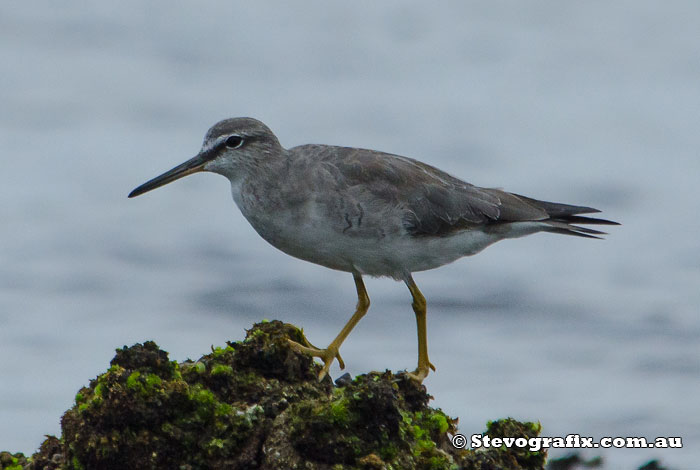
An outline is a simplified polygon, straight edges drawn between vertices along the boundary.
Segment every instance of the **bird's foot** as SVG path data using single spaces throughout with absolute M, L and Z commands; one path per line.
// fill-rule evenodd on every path
M 341 369 L 346 368 L 343 360 L 339 353 L 338 348 L 331 345 L 325 349 L 321 349 L 314 346 L 304 338 L 306 344 L 301 344 L 290 339 L 288 340 L 291 347 L 301 353 L 320 358 L 325 363 L 318 377 L 318 381 L 321 382 L 328 373 L 334 359 L 337 359 Z
M 423 364 L 419 364 L 417 368 L 414 372 L 407 372 L 405 375 L 409 378 L 418 382 L 418 383 L 422 383 L 423 381 L 428 375 L 431 369 L 434 371 L 436 370 L 434 365 L 428 361 Z

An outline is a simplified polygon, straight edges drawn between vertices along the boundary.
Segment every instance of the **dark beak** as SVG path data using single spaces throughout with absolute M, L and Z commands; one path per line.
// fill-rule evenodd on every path
M 135 197 L 152 190 L 167 184 L 188 175 L 202 171 L 205 163 L 211 160 L 209 152 L 202 152 L 191 159 L 156 177 L 136 188 L 128 195 L 129 199 Z

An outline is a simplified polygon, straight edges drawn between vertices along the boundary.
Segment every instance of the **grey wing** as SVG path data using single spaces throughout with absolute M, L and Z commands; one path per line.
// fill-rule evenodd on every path
M 371 150 L 343 147 L 321 146 L 312 146 L 315 163 L 323 165 L 336 190 L 352 196 L 351 200 L 366 204 L 369 211 L 384 212 L 387 207 L 400 214 L 403 229 L 413 236 L 444 236 L 459 230 L 511 222 L 542 221 L 550 227 L 544 230 L 573 235 L 585 236 L 604 233 L 571 225 L 573 223 L 596 224 L 616 224 L 607 220 L 576 216 L 583 213 L 600 212 L 594 208 L 541 201 L 498 189 L 477 187 L 452 176 L 434 167 L 413 159 Z
M 406 219 L 406 229 L 413 235 L 429 235 L 438 236 L 447 235 L 455 231 L 506 222 L 546 220 L 549 216 L 546 211 L 535 205 L 527 202 L 515 195 L 498 189 L 482 188 L 470 184 L 448 175 L 437 169 L 416 161 L 417 166 L 425 168 L 426 173 L 433 177 L 422 182 L 418 185 L 409 205 L 410 211 Z
M 376 151 L 344 147 L 314 146 L 313 152 L 319 159 L 316 163 L 324 164 L 333 176 L 335 186 L 347 193 L 364 194 L 363 200 L 371 204 L 368 197 L 383 205 L 398 209 L 401 213 L 403 228 L 412 235 L 444 235 L 457 230 L 505 220 L 538 220 L 547 218 L 547 212 L 509 193 L 494 189 L 480 188 L 460 180 L 436 168 L 413 159 Z
M 619 225 L 614 221 L 590 217 L 582 217 L 577 214 L 601 212 L 593 208 L 538 200 L 493 188 L 482 188 L 471 185 L 420 162 L 413 163 L 424 168 L 427 173 L 435 177 L 438 181 L 425 181 L 417 186 L 417 195 L 411 199 L 410 210 L 406 222 L 407 231 L 415 236 L 427 235 L 438 236 L 447 235 L 456 231 L 471 228 L 485 228 L 486 226 L 519 222 L 542 222 L 541 230 L 568 235 L 572 235 L 589 238 L 599 238 L 604 232 L 583 227 L 573 224 Z

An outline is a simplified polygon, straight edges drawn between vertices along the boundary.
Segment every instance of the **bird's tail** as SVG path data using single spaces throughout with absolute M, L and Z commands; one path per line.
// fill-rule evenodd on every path
M 598 239 L 603 238 L 599 235 L 605 235 L 608 233 L 601 231 L 582 227 L 576 224 L 591 225 L 621 225 L 617 222 L 605 219 L 578 215 L 580 214 L 597 213 L 601 211 L 595 208 L 542 201 L 518 195 L 516 196 L 546 211 L 550 218 L 541 221 L 549 227 L 545 230 L 554 233 Z

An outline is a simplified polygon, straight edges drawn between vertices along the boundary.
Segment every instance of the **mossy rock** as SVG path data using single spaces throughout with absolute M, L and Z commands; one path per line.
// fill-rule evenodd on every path
M 118 350 L 110 368 L 77 393 L 74 406 L 62 416 L 62 438 L 48 437 L 38 453 L 28 459 L 20 454 L 0 453 L 0 470 L 25 468 L 74 469 L 274 469 L 339 470 L 348 469 L 460 469 L 519 470 L 544 468 L 545 452 L 524 452 L 517 449 L 459 450 L 451 445 L 450 436 L 456 432 L 456 421 L 428 405 L 430 397 L 423 386 L 399 374 L 373 372 L 333 384 L 330 379 L 318 382 L 319 364 L 290 347 L 287 339 L 304 340 L 300 329 L 278 321 L 256 323 L 241 342 L 230 342 L 195 361 L 174 362 L 151 341 Z M 504 437 L 534 437 L 540 430 L 536 424 L 504 420 L 490 423 L 486 434 Z

